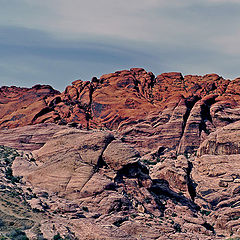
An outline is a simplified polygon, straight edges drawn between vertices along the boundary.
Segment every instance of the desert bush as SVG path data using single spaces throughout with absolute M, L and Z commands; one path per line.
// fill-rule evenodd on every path
M 63 239 L 58 232 L 53 238 L 53 240 L 63 240 Z
M 15 229 L 11 231 L 8 235 L 8 237 L 12 240 L 29 240 L 29 239 L 23 231 L 19 229 Z

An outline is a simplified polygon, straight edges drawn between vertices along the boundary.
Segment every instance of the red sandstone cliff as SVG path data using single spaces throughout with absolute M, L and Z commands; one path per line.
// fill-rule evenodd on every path
M 152 73 L 140 68 L 120 71 L 102 76 L 98 79 L 94 77 L 91 82 L 78 80 L 73 82 L 71 86 L 67 87 L 64 92 L 60 93 L 47 86 L 36 86 L 30 89 L 11 87 L 1 87 L 0 92 L 0 125 L 1 129 L 40 123 L 55 123 L 65 125 L 69 123 L 74 124 L 78 123 L 84 128 L 96 128 L 118 130 L 124 136 L 125 140 L 144 152 L 157 151 L 160 146 L 169 150 L 176 150 L 180 153 L 195 151 L 203 140 L 212 132 L 221 127 L 240 119 L 238 108 L 240 102 L 239 91 L 239 83 L 240 79 L 226 80 L 216 74 L 208 74 L 204 76 L 196 76 L 188 75 L 184 77 L 179 73 L 164 73 L 156 77 Z
M 11 149 L 0 146 L 0 172 L 2 193 L 8 196 L 8 189 L 15 192 L 34 209 L 42 212 L 43 219 L 31 219 L 42 226 L 39 230 L 43 236 L 50 239 L 58 232 L 73 239 L 225 239 L 231 236 L 240 236 L 240 224 L 240 166 L 239 162 L 240 144 L 240 78 L 231 81 L 214 74 L 208 74 L 204 76 L 183 76 L 179 73 L 164 73 L 156 77 L 152 73 L 148 73 L 143 69 L 135 68 L 105 75 L 87 82 L 76 80 L 61 93 L 48 86 L 35 86 L 31 88 L 0 87 L 0 144 L 18 149 L 19 155 Z M 22 177 L 22 182 L 16 183 L 13 176 L 11 183 L 6 172 L 10 161 L 13 175 Z M 28 236 L 36 237 L 36 226 L 29 229 Z M 9 209 L 5 206 L 5 215 Z

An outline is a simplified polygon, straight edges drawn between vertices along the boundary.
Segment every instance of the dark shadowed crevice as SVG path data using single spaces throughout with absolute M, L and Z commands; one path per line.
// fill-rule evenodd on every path
M 131 163 L 126 165 L 121 169 L 117 172 L 117 176 L 115 177 L 114 182 L 118 185 L 124 184 L 125 178 L 131 179 L 132 178 L 137 180 L 138 181 L 138 185 L 140 188 L 143 187 L 143 182 L 146 180 L 151 180 L 150 176 L 149 175 L 149 171 L 147 167 L 143 165 L 139 162 L 134 162 L 136 163 Z M 165 209 L 165 205 L 162 203 L 157 194 L 156 194 L 149 189 L 148 190 L 152 196 L 156 204 L 157 209 L 158 209 L 162 216 L 163 216 Z M 127 193 L 126 196 L 128 197 Z
M 118 227 L 120 227 L 122 223 L 129 220 L 130 219 L 126 216 L 127 217 L 123 217 L 115 221 L 113 224 L 114 225 Z
M 212 232 L 215 236 L 215 231 L 213 226 L 206 222 L 205 223 L 201 225 L 204 227 L 208 230 L 212 231 Z
M 92 97 L 94 90 L 94 88 L 92 84 L 90 84 L 89 89 L 89 103 L 85 110 L 85 116 L 87 123 L 87 130 L 89 130 L 90 125 L 90 121 L 92 118 L 92 109 L 91 111 L 92 103 Z
M 107 163 L 103 160 L 103 154 L 106 149 L 110 143 L 114 140 L 115 140 L 114 136 L 112 135 L 113 136 L 109 136 L 109 138 L 106 138 L 105 143 L 104 149 L 103 150 L 98 159 L 97 165 L 95 167 L 94 172 L 100 171 L 99 170 L 99 169 L 104 167 L 108 168 L 108 167 Z
M 123 177 L 132 178 L 136 178 L 141 181 L 142 180 L 150 178 L 149 175 L 149 171 L 147 167 L 143 165 L 139 162 L 134 162 L 136 163 L 130 163 L 126 165 L 121 169 L 117 172 L 117 175 L 114 180 L 117 183 L 122 183 L 123 181 Z
M 57 96 L 59 97 L 54 98 L 48 105 L 50 108 L 53 107 L 62 101 L 61 98 L 62 97 Z M 45 101 L 46 105 L 47 105 L 47 104 Z
M 200 136 L 202 131 L 204 131 L 208 136 L 210 133 L 210 132 L 208 128 L 207 129 L 206 121 L 208 121 L 212 123 L 212 117 L 210 113 L 210 111 L 211 105 L 212 105 L 216 102 L 215 100 L 216 96 L 213 96 L 215 97 L 208 99 L 210 100 L 205 101 L 205 103 L 201 105 L 200 115 L 201 117 L 201 121 L 199 125 L 199 136 Z
M 193 166 L 192 162 L 188 161 L 188 166 L 186 174 L 187 172 L 187 185 L 189 194 L 193 202 L 194 202 L 196 195 L 196 190 L 197 184 L 195 183 L 194 182 L 191 178 L 191 173 Z
M 54 108 L 48 107 L 43 108 L 40 112 L 39 112 L 36 114 L 32 120 L 32 122 L 33 124 L 35 120 L 40 117 L 54 110 L 52 109 Z
M 187 121 L 190 115 L 190 113 L 192 109 L 196 103 L 196 102 L 200 100 L 200 97 L 196 96 L 192 96 L 192 97 L 185 99 L 185 105 L 187 109 L 186 110 L 185 114 L 183 116 L 182 131 L 181 130 L 180 141 L 183 136 L 186 126 Z
M 199 206 L 184 196 L 177 193 L 170 189 L 168 181 L 167 181 L 163 179 L 154 179 L 153 182 L 152 186 L 149 190 L 152 195 L 160 199 L 163 198 L 168 198 L 184 206 L 187 206 L 192 212 L 196 212 L 199 210 Z

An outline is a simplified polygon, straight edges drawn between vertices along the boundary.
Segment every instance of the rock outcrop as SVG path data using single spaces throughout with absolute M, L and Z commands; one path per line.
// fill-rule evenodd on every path
M 46 138 L 43 146 L 31 152 L 25 151 L 19 151 L 14 160 L 11 167 L 15 178 L 23 177 L 20 183 L 15 183 L 18 189 L 22 188 L 22 195 L 26 197 L 28 202 L 32 208 L 43 213 L 41 232 L 45 238 L 50 239 L 58 232 L 63 236 L 68 236 L 69 232 L 74 234 L 75 239 L 88 239 L 101 237 L 105 239 L 137 239 L 141 237 L 145 239 L 164 239 L 161 237 L 172 237 L 196 239 L 200 237 L 214 236 L 213 232 L 204 226 L 208 222 L 199 212 L 199 207 L 188 198 L 179 193 L 176 189 L 170 187 L 168 181 L 156 176 L 152 178 L 147 167 L 141 161 L 140 154 L 129 145 L 121 141 L 120 137 L 109 131 L 90 131 L 74 129 L 69 127 L 61 126 L 55 129 L 55 134 L 50 138 Z M 38 136 L 41 128 L 53 130 L 53 124 L 36 125 L 36 136 Z M 22 129 L 26 130 L 27 127 L 16 129 L 16 147 Z M 194 229 L 198 229 L 198 234 L 195 238 Z M 29 230 L 29 237 L 35 234 Z M 27 134 L 35 135 L 30 131 L 26 131 Z M 29 197 L 30 192 L 33 197 Z M 26 149 L 30 148 L 26 145 Z
M 205 207 L 205 211 L 209 213 L 209 217 L 212 218 L 212 223 L 214 223 L 216 227 L 215 228 L 223 231 L 227 229 L 230 232 L 240 235 L 240 208 L 239 210 L 240 202 L 239 190 L 240 188 L 240 156 L 239 152 L 240 130 L 240 122 L 236 122 L 228 125 L 210 134 L 208 138 L 201 144 L 198 150 L 198 157 L 193 161 L 194 167 L 192 173 L 192 177 L 196 185 L 196 202 Z
M 4 86 L 0 88 L 0 125 L 2 129 L 7 128 L 14 128 L 20 126 L 30 125 L 30 124 L 34 123 L 35 119 L 43 115 L 44 115 L 44 121 L 50 118 L 52 119 L 56 119 L 56 115 L 50 113 L 50 109 L 47 108 L 45 100 L 50 97 L 60 93 L 48 85 L 36 85 L 29 89 L 27 88 L 21 88 L 13 86 L 11 87 L 6 87 Z
M 156 77 L 152 73 L 140 68 L 135 68 L 104 75 L 99 79 L 95 77 L 90 81 L 76 80 L 61 93 L 48 86 L 35 86 L 31 88 L 0 87 L 0 168 L 1 181 L 0 190 L 8 197 L 10 188 L 20 196 L 17 201 L 20 205 L 28 203 L 28 209 L 42 214 L 39 220 L 33 219 L 25 222 L 31 224 L 26 232 L 31 239 L 36 239 L 36 229 L 41 232 L 41 236 L 51 240 L 57 233 L 70 239 L 224 239 L 240 236 L 240 213 L 239 209 L 240 193 L 240 97 L 239 78 L 231 81 L 224 79 L 216 74 L 208 74 L 204 76 L 183 75 L 176 72 L 164 73 Z M 7 215 L 6 219 L 15 218 L 17 222 L 22 218 Z M 18 225 L 25 230 L 27 224 L 23 223 Z M 6 207 L 3 203 L 3 209 L 6 214 Z
M 95 77 L 90 81 L 75 80 L 62 94 L 49 87 L 38 85 L 30 89 L 11 87 L 1 87 L 0 92 L 0 107 L 1 115 L 0 128 L 12 128 L 25 125 L 51 122 L 62 125 L 71 124 L 76 125 L 80 128 L 103 129 L 114 129 L 121 133 L 127 143 L 138 149 L 141 154 L 155 153 L 161 147 L 176 151 L 181 154 L 194 152 L 208 135 L 220 127 L 227 125 L 240 119 L 238 108 L 240 100 L 238 92 L 239 78 L 232 81 L 224 79 L 216 74 L 208 74 L 202 77 L 189 75 L 183 77 L 179 72 L 164 73 L 156 77 L 152 73 L 140 68 L 134 68 L 100 76 L 100 80 Z

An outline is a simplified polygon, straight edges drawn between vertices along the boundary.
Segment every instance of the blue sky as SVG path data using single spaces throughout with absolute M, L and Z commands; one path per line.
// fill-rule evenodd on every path
M 203 75 L 209 73 L 217 73 L 226 78 L 233 79 L 240 76 L 240 29 L 239 25 L 240 19 L 240 0 L 234 0 L 131 0 L 125 1 L 105 0 L 0 0 L 0 85 L 32 86 L 39 83 L 48 84 L 61 91 L 75 79 L 89 80 L 94 76 L 99 77 L 103 74 L 134 67 L 141 67 L 156 74 L 172 71 L 179 71 L 185 74 L 196 74 Z

